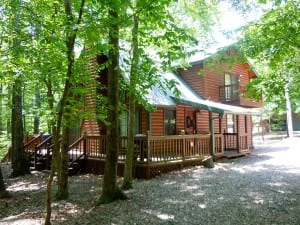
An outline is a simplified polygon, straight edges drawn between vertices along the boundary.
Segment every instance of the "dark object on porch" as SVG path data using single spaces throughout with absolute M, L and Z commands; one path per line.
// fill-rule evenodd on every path
M 213 158 L 209 156 L 207 157 L 206 157 L 202 160 L 202 164 L 203 162 L 204 167 L 209 168 L 214 168 L 214 165 Z

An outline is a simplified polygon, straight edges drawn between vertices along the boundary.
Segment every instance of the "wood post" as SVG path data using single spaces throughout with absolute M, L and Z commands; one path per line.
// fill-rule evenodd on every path
M 84 160 L 86 158 L 87 146 L 87 134 L 85 131 L 83 138 L 83 146 L 84 156 Z
M 147 161 L 146 174 L 146 178 L 149 179 L 151 174 L 150 173 L 150 165 L 151 153 L 150 155 L 151 147 L 151 142 L 150 144 L 151 138 L 151 131 L 149 131 L 148 130 L 146 139 L 147 143 Z
M 37 145 L 35 145 L 34 154 L 34 167 L 36 170 L 37 160 Z
M 236 115 L 236 123 L 237 127 L 236 142 L 237 152 L 240 153 L 240 139 L 239 136 L 240 138 L 240 134 L 239 119 L 239 115 Z
M 210 135 L 211 142 L 210 140 L 211 144 L 211 147 L 210 152 L 211 150 L 211 155 L 213 155 L 214 157 L 215 153 L 215 144 L 214 129 L 214 118 L 212 117 L 212 113 L 210 110 L 209 115 L 209 128 L 211 136 Z

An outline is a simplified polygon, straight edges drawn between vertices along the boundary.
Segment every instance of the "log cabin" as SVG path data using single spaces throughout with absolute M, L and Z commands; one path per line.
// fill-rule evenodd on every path
M 140 178 L 149 178 L 159 174 L 184 167 L 202 164 L 203 157 L 211 156 L 216 159 L 224 157 L 234 157 L 250 153 L 253 147 L 252 126 L 252 116 L 259 114 L 258 108 L 262 107 L 262 102 L 246 98 L 246 85 L 251 79 L 255 79 L 256 73 L 248 63 L 234 63 L 230 66 L 226 64 L 218 64 L 216 68 L 212 69 L 206 59 L 192 62 L 190 67 L 173 72 L 161 74 L 163 80 L 175 81 L 176 87 L 180 92 L 179 96 L 175 95 L 168 87 L 162 85 L 153 87 L 145 98 L 156 110 L 148 111 L 142 105 L 137 105 L 135 128 L 136 132 L 135 141 L 135 164 L 134 176 Z M 95 120 L 87 119 L 82 122 L 81 131 L 85 134 L 88 144 L 96 146 L 88 148 L 86 164 L 85 168 L 88 172 L 103 173 L 103 161 L 105 157 L 105 124 Z M 123 165 L 125 159 L 127 135 L 127 113 L 123 111 L 120 120 L 120 130 L 119 175 L 122 175 Z M 106 72 L 102 71 L 94 76 L 105 87 L 107 80 Z M 87 105 L 93 110 L 96 101 L 90 95 L 86 97 Z M 107 59 L 101 55 L 93 60 L 92 65 L 104 63 Z M 230 53 L 230 57 L 235 57 L 235 54 Z M 106 94 L 102 90 L 99 94 Z M 203 75 L 198 75 L 201 70 Z
M 206 157 L 211 157 L 216 160 L 223 157 L 234 157 L 249 154 L 253 147 L 252 132 L 252 116 L 260 113 L 258 109 L 262 106 L 262 102 L 246 98 L 246 93 L 245 85 L 252 79 L 256 79 L 256 74 L 249 64 L 236 62 L 230 66 L 220 63 L 213 69 L 207 59 L 191 62 L 190 68 L 181 68 L 174 72 L 162 74 L 160 79 L 175 82 L 180 94 L 177 94 L 167 86 L 161 85 L 153 86 L 145 98 L 156 110 L 149 111 L 141 105 L 136 105 L 135 125 L 134 174 L 135 178 L 150 178 L 160 174 L 188 166 L 201 165 Z M 92 173 L 103 174 L 106 154 L 106 124 L 94 118 L 86 118 L 81 121 L 80 131 L 81 137 L 70 145 L 70 163 L 73 170 Z M 91 75 L 103 88 L 97 88 L 95 84 L 90 87 L 92 91 L 85 96 L 85 110 L 92 114 L 96 114 L 96 95 L 106 95 L 107 75 L 107 70 L 103 69 L 97 72 L 96 66 L 106 62 L 107 56 L 100 55 L 91 59 L 90 67 Z M 123 176 L 127 145 L 127 114 L 125 110 L 120 117 L 120 133 L 118 165 L 118 175 Z M 44 141 L 37 146 L 43 146 L 48 141 Z M 234 53 L 229 56 L 234 58 Z

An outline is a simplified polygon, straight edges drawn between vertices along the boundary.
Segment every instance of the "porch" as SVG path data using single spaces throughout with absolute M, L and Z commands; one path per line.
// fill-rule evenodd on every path
M 150 132 L 146 135 L 136 135 L 134 138 L 134 177 L 139 178 L 144 178 L 148 179 L 160 174 L 190 166 L 201 165 L 204 158 L 208 156 L 213 156 L 215 160 L 225 157 L 237 156 L 249 153 L 248 138 L 246 134 L 242 135 L 228 133 L 211 135 L 207 134 L 176 135 L 162 136 L 152 136 Z M 73 175 L 80 172 L 99 174 L 103 174 L 104 170 L 106 155 L 106 135 L 94 136 L 84 135 L 69 146 L 69 174 Z M 31 162 L 32 168 L 37 170 L 48 169 L 51 167 L 52 148 L 52 137 L 48 136 L 43 139 L 41 134 L 30 139 L 24 146 L 25 153 L 31 158 Z M 128 137 L 122 135 L 119 140 L 118 171 L 118 176 L 123 176 L 124 166 L 126 156 Z
M 213 152 L 211 143 L 212 139 L 210 134 L 177 135 L 163 136 L 152 136 L 150 132 L 146 135 L 135 136 L 134 141 L 134 177 L 139 178 L 144 178 L 148 179 L 160 174 L 190 166 L 201 165 L 203 159 L 207 156 L 212 156 L 218 159 L 218 158 L 227 157 L 226 150 L 230 149 L 235 150 L 237 155 L 249 153 L 249 148 L 246 135 L 241 136 L 224 134 L 214 134 L 214 144 L 215 148 Z M 78 140 L 77 143 L 70 146 L 70 154 L 74 160 L 77 156 L 84 160 L 82 171 L 103 175 L 106 155 L 106 136 L 85 136 Z M 119 142 L 120 146 L 118 160 L 118 175 L 123 176 L 124 165 L 126 157 L 127 144 L 128 138 L 122 135 Z M 239 144 L 235 144 L 237 139 L 241 142 Z

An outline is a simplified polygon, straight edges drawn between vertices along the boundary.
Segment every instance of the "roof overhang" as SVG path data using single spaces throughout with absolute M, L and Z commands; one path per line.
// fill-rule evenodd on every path
M 210 104 L 206 104 L 209 102 L 202 101 L 196 102 L 190 101 L 186 99 L 177 98 L 173 97 L 174 101 L 181 104 L 192 106 L 195 108 L 201 109 L 205 109 L 212 112 L 218 113 L 222 115 L 224 114 L 224 110 L 223 109 L 212 106 Z
M 151 94 L 147 97 L 150 104 L 156 107 L 163 107 L 167 108 L 174 107 L 179 104 L 188 105 L 198 109 L 204 109 L 216 113 L 220 114 L 221 117 L 225 114 L 248 115 L 260 115 L 261 113 L 259 109 L 247 108 L 214 102 L 203 98 L 197 93 L 182 79 L 174 73 L 169 73 L 161 75 L 166 79 L 175 81 L 177 89 L 180 91 L 180 95 L 176 96 L 173 92 L 166 87 L 162 91 L 161 87 L 156 86 L 152 89 Z
M 191 106 L 195 108 L 209 110 L 207 111 L 218 113 L 222 116 L 223 114 L 227 114 L 246 115 L 259 115 L 261 114 L 261 110 L 257 108 L 247 108 L 229 105 L 210 101 L 209 100 L 205 100 L 199 99 L 199 101 L 195 102 L 184 99 L 172 97 L 176 103 L 178 103 Z

